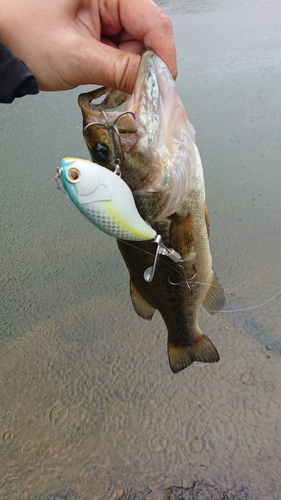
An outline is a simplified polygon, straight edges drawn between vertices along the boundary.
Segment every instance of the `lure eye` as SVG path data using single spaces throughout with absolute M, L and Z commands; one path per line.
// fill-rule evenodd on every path
M 76 182 L 80 179 L 81 175 L 80 171 L 76 168 L 70 168 L 67 172 L 67 176 L 70 182 Z
M 108 147 L 105 143 L 99 143 L 99 142 L 95 144 L 91 150 L 93 160 L 100 164 L 105 164 L 109 161 L 110 155 L 110 151 Z

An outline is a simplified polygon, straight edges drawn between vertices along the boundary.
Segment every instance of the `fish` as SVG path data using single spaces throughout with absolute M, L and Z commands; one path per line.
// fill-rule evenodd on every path
M 83 117 L 83 133 L 92 161 L 113 172 L 118 173 L 131 190 L 139 214 L 161 237 L 165 248 L 172 249 L 181 258 L 173 261 L 167 253 L 156 252 L 155 240 L 129 241 L 117 238 L 117 244 L 128 270 L 130 279 L 130 295 L 134 309 L 139 316 L 150 321 L 157 309 L 160 313 L 168 330 L 167 351 L 171 371 L 176 374 L 195 362 L 217 363 L 220 358 L 218 351 L 208 336 L 203 334 L 197 322 L 200 306 L 211 316 L 216 312 L 222 310 L 225 304 L 225 296 L 223 288 L 212 268 L 209 235 L 209 219 L 206 205 L 204 177 L 201 160 L 195 141 L 195 131 L 187 116 L 173 79 L 166 65 L 153 51 L 148 49 L 142 54 L 133 95 L 103 87 L 79 95 L 78 101 Z

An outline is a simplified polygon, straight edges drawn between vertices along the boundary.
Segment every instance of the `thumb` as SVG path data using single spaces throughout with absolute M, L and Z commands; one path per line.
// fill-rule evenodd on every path
M 75 79 L 74 86 L 85 84 L 95 84 L 113 88 L 131 94 L 135 85 L 140 58 L 138 54 L 131 52 L 124 51 L 98 41 L 88 36 L 87 44 L 83 43 L 83 48 L 79 50 L 76 44 L 75 56 L 72 60 L 72 70 L 75 71 Z

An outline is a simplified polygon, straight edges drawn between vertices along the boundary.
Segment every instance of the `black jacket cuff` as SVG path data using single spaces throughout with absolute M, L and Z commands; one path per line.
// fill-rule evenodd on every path
M 37 94 L 39 91 L 38 83 L 35 77 L 29 70 L 22 60 L 12 55 L 10 51 L 0 42 L 0 103 L 10 103 L 17 97 L 21 97 L 28 94 Z

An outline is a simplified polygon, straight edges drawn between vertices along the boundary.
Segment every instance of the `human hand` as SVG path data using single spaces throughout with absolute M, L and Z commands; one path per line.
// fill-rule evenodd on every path
M 170 20 L 152 0 L 0 0 L 0 38 L 13 54 L 22 59 L 37 79 L 41 90 L 65 90 L 84 84 L 96 84 L 111 87 L 131 94 L 134 87 L 140 55 L 145 47 L 151 48 L 168 66 L 175 79 L 177 73 L 175 44 Z

